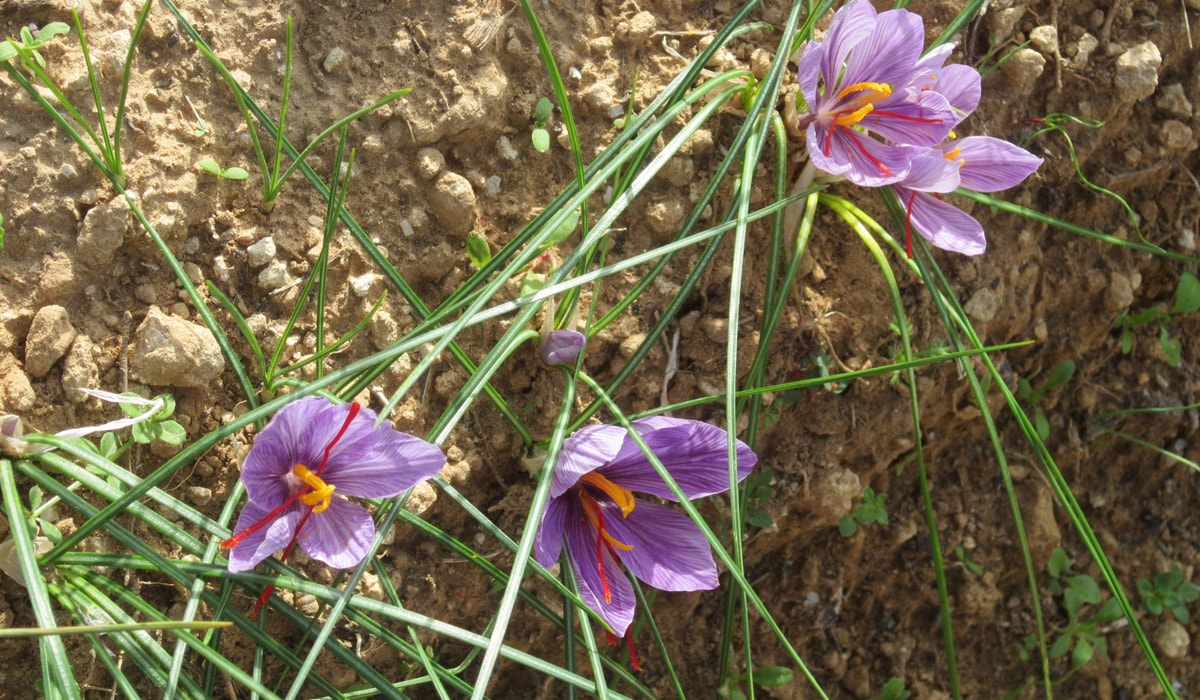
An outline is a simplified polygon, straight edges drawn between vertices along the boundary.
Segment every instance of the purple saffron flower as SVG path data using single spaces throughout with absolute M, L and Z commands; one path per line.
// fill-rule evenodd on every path
M 986 250 L 986 241 L 983 229 L 977 220 L 943 199 L 938 194 L 952 191 L 960 186 L 982 192 L 993 192 L 1017 185 L 1037 169 L 1043 160 L 1013 144 L 992 137 L 967 137 L 925 150 L 923 155 L 914 157 L 912 170 L 906 180 L 891 186 L 905 207 L 910 236 L 913 228 L 936 247 L 968 255 L 978 255 Z
M 619 637 L 624 635 L 633 618 L 636 597 L 628 580 L 620 573 L 619 561 L 640 580 L 658 589 L 670 591 L 710 590 L 718 585 L 717 571 L 708 542 L 694 523 L 685 515 L 659 503 L 633 497 L 635 491 L 670 500 L 677 499 L 623 427 L 590 424 L 566 439 L 553 473 L 550 496 L 536 536 L 535 552 L 538 562 L 547 568 L 557 561 L 565 542 L 584 602 L 604 620 Z M 728 490 L 727 432 L 703 422 L 653 416 L 632 422 L 635 429 L 691 500 Z M 737 441 L 737 471 L 739 480 L 744 479 L 758 460 L 748 446 Z
M 809 41 L 799 62 L 798 83 L 809 112 L 798 125 L 806 130 L 807 151 L 812 164 L 821 171 L 842 176 L 859 186 L 876 187 L 898 182 L 909 173 L 911 153 L 904 146 L 932 146 L 945 139 L 956 120 L 949 100 L 931 85 L 930 73 L 945 60 L 946 51 L 936 51 L 934 58 L 921 59 L 925 31 L 920 17 L 904 10 L 892 10 L 877 14 L 869 0 L 852 0 L 836 12 L 822 41 Z
M 426 441 L 394 430 L 387 422 L 375 427 L 376 413 L 355 403 L 336 405 L 323 398 L 314 396 L 299 399 L 283 407 L 257 437 L 244 463 L 241 476 L 249 499 L 239 516 L 234 536 L 221 543 L 230 549 L 227 566 L 232 573 L 248 571 L 275 552 L 285 550 L 284 558 L 297 542 L 307 555 L 333 568 L 352 568 L 364 558 L 376 531 L 369 511 L 341 497 L 387 498 L 396 495 L 437 473 L 447 460 L 439 449 Z
M 547 335 L 539 348 L 539 356 L 543 363 L 550 366 L 558 366 L 574 363 L 586 342 L 586 336 L 582 333 L 572 330 L 554 330 Z

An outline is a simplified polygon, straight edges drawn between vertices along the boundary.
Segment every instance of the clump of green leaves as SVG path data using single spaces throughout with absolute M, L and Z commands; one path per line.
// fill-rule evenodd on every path
M 534 147 L 539 153 L 546 153 L 550 146 L 550 135 L 547 129 L 552 115 L 553 104 L 548 98 L 542 97 L 535 106 L 534 125 L 531 135 L 531 140 Z
M 1123 354 L 1129 354 L 1133 347 L 1133 333 L 1136 329 L 1157 324 L 1159 333 L 1159 342 L 1170 366 L 1177 367 L 1181 360 L 1182 345 L 1179 339 L 1172 340 L 1167 327 L 1174 316 L 1200 311 L 1200 280 L 1190 272 L 1183 272 L 1176 288 L 1172 306 L 1166 311 L 1157 306 L 1146 309 L 1135 314 L 1123 313 L 1114 320 L 1113 327 L 1121 331 L 1121 349 Z
M 1075 363 L 1068 359 L 1057 364 L 1046 376 L 1045 380 L 1035 388 L 1029 380 L 1023 378 L 1019 379 L 1016 394 L 1019 400 L 1026 404 L 1027 415 L 1032 410 L 1032 420 L 1037 434 L 1044 441 L 1049 437 L 1049 422 L 1040 405 L 1042 401 L 1050 392 L 1063 386 L 1070 381 L 1075 371 Z
M 245 180 L 249 177 L 249 173 L 245 169 L 238 167 L 223 168 L 214 160 L 210 158 L 205 158 L 196 163 L 199 168 L 216 176 L 218 181 L 227 179 L 232 180 Z
M 1137 588 L 1145 609 L 1153 615 L 1161 615 L 1164 610 L 1169 610 L 1178 622 L 1185 625 L 1190 619 L 1187 604 L 1200 598 L 1200 586 L 1192 582 L 1183 580 L 1183 574 L 1178 565 L 1173 565 L 1169 571 L 1158 573 L 1152 582 L 1144 579 L 1138 581 Z
M 773 524 L 772 517 L 761 507 L 774 496 L 774 489 L 772 485 L 773 473 L 769 470 L 757 470 L 742 484 L 747 498 L 747 504 L 744 516 L 746 523 L 762 529 L 770 528 Z
M 889 518 L 884 504 L 888 496 L 884 492 L 876 493 L 872 488 L 868 487 L 863 491 L 863 502 L 849 514 L 841 518 L 838 525 L 839 533 L 845 537 L 851 537 L 856 533 L 859 525 L 866 526 L 877 524 L 885 526 L 889 524 Z
M 1122 613 L 1119 603 L 1115 598 L 1110 598 L 1101 605 L 1103 598 L 1099 585 L 1092 576 L 1085 574 L 1071 574 L 1071 559 L 1061 547 L 1055 549 L 1046 567 L 1051 579 L 1048 589 L 1052 595 L 1059 597 L 1062 610 L 1067 614 L 1067 625 L 1054 627 L 1055 637 L 1049 649 L 1050 659 L 1062 658 L 1071 652 L 1072 667 L 1084 666 L 1097 652 L 1107 657 L 1107 645 L 1100 633 L 1100 626 L 1120 618 Z M 1018 648 L 1022 659 L 1028 659 L 1037 644 L 1036 635 L 1029 635 Z
M 148 444 L 159 441 L 169 445 L 181 445 L 186 438 L 186 431 L 177 421 L 171 420 L 176 404 L 172 395 L 162 394 L 157 397 L 163 399 L 163 407 L 155 411 L 154 415 L 131 427 L 131 440 L 122 442 L 114 432 L 103 433 L 99 445 L 100 454 L 110 461 L 114 461 L 134 444 Z M 132 403 L 121 403 L 120 407 L 125 414 L 131 418 L 138 418 L 154 408 Z M 126 392 L 121 395 L 139 398 L 134 392 Z
M 883 686 L 879 695 L 872 697 L 871 700 L 907 700 L 912 697 L 912 693 L 906 689 L 906 685 L 902 677 L 891 677 Z
M 58 544 L 62 538 L 61 532 L 57 526 L 41 516 L 57 501 L 56 497 L 50 501 L 45 500 L 43 490 L 35 484 L 29 491 L 29 508 L 27 520 L 29 531 L 34 532 L 39 532 L 53 543 Z
M 45 60 L 38 51 L 43 46 L 52 38 L 69 33 L 70 29 L 66 23 L 60 22 L 52 22 L 37 30 L 36 36 L 29 27 L 20 27 L 20 40 L 10 38 L 0 42 L 0 62 L 6 62 L 19 56 L 23 66 L 30 70 L 34 64 L 43 69 L 47 66 Z
M 772 666 L 756 669 L 753 673 L 753 684 L 763 688 L 771 688 L 782 687 L 793 680 L 794 675 L 790 668 Z M 728 676 L 724 685 L 718 689 L 717 696 L 721 698 L 727 698 L 731 700 L 744 700 L 747 696 L 740 686 L 743 683 L 750 680 L 750 674 L 737 674 Z

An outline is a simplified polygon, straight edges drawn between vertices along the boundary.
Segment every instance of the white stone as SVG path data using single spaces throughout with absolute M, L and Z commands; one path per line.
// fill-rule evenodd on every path
M 267 236 L 251 245 L 247 249 L 248 261 L 252 267 L 261 267 L 268 264 L 274 260 L 278 249 L 272 236 Z
M 1117 98 L 1123 103 L 1133 103 L 1149 97 L 1158 86 L 1158 70 L 1162 64 L 1162 58 L 1158 48 L 1152 41 L 1146 41 L 1124 52 L 1117 58 L 1114 85 L 1118 92 Z

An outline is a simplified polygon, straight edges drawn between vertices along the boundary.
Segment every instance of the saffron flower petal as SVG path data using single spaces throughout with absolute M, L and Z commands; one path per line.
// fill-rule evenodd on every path
M 613 538 L 633 547 L 628 551 L 616 550 L 617 556 L 638 579 L 660 590 L 673 591 L 710 590 L 718 586 L 717 570 L 709 543 L 689 517 L 669 507 L 650 502 L 642 502 L 623 519 L 620 510 L 613 503 L 606 504 L 606 526 Z
M 552 498 L 547 502 L 545 511 L 541 519 L 535 536 L 534 549 L 535 558 L 542 567 L 551 568 L 559 559 L 563 545 L 563 538 L 568 514 L 564 499 Z
M 574 363 L 586 343 L 586 336 L 582 333 L 572 330 L 552 330 L 539 347 L 539 356 L 543 363 L 550 366 L 559 366 Z
M 540 518 L 534 544 L 536 560 L 544 566 L 551 566 L 566 546 L 568 562 L 577 576 L 582 600 L 619 635 L 624 635 L 634 613 L 634 594 L 618 563 L 622 563 L 639 579 L 659 589 L 676 591 L 707 590 L 717 586 L 717 570 L 706 538 L 687 516 L 659 504 L 636 498 L 633 491 L 675 499 L 661 476 L 624 427 L 597 425 L 583 428 L 565 440 L 553 473 L 549 500 Z M 690 499 L 727 491 L 729 483 L 727 432 L 701 422 L 654 416 L 633 422 L 633 428 Z M 738 480 L 744 479 L 758 459 L 740 440 L 736 446 Z
M 923 237 L 936 247 L 946 250 L 967 255 L 981 255 L 986 249 L 986 240 L 983 229 L 977 220 L 951 204 L 926 193 L 895 186 L 896 193 L 908 207 L 911 225 Z
M 362 507 L 340 498 L 335 497 L 323 513 L 310 515 L 302 525 L 298 535 L 299 545 L 308 556 L 335 569 L 345 569 L 354 567 L 364 558 L 375 534 L 375 526 L 370 514 Z
M 669 472 L 690 500 L 729 490 L 728 470 L 725 466 L 727 454 L 727 434 L 724 430 L 700 421 L 680 420 L 661 416 L 637 420 L 633 424 L 647 445 Z M 677 499 L 633 440 L 628 438 L 619 452 L 600 470 L 606 478 L 630 490 L 649 494 L 673 501 Z M 747 445 L 739 440 L 737 444 L 738 480 L 745 479 L 758 459 Z
M 597 540 L 594 528 L 584 527 L 569 527 L 564 531 L 566 546 L 571 553 L 572 568 L 576 575 L 582 601 L 593 611 L 619 636 L 623 636 L 632 622 L 636 604 L 635 594 L 618 561 L 608 548 L 602 547 L 597 553 Z M 569 505 L 568 521 L 582 519 L 587 522 L 581 507 L 573 508 Z
M 371 410 L 354 404 L 336 405 L 321 397 L 303 397 L 283 407 L 257 437 L 243 465 L 242 478 L 249 499 L 239 517 L 234 536 L 222 543 L 231 549 L 228 556 L 230 571 L 247 571 L 278 550 L 287 550 L 297 542 L 309 556 L 334 568 L 349 568 L 358 564 L 368 551 L 376 530 L 367 510 L 346 500 L 345 496 L 382 498 L 394 496 L 437 473 L 446 461 L 439 448 L 418 438 L 400 433 L 386 423 L 376 426 L 377 415 Z
M 589 425 L 578 430 L 565 441 L 556 464 L 550 491 L 550 498 L 558 497 L 574 486 L 581 477 L 607 463 L 617 455 L 628 436 L 627 432 L 621 426 L 599 425 Z
M 266 527 L 250 534 L 235 547 L 230 550 L 228 557 L 228 569 L 235 574 L 254 569 L 258 564 L 276 552 L 285 548 L 291 540 L 302 514 L 299 508 L 293 508 L 281 514 Z M 240 532 L 245 530 L 269 515 L 269 511 L 259 507 L 252 502 L 248 502 L 239 515 L 235 531 Z
M 958 157 L 962 162 L 960 171 L 962 186 L 981 192 L 992 192 L 1012 187 L 1023 181 L 1040 167 L 1043 160 L 1014 144 L 992 137 L 967 137 L 950 144 L 958 148 Z

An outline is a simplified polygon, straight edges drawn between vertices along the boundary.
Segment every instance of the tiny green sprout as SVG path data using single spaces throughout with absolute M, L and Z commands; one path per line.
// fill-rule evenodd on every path
M 752 680 L 754 685 L 764 688 L 776 688 L 785 686 L 794 679 L 794 673 L 788 667 L 768 666 L 754 669 L 753 674 L 747 673 L 734 674 L 727 677 L 723 685 L 717 691 L 717 697 L 733 700 L 744 700 L 747 696 L 740 686 Z
M 198 162 L 197 166 L 201 169 L 214 175 L 220 180 L 245 180 L 249 177 L 249 173 L 245 169 L 238 167 L 223 168 L 214 160 L 210 158 L 205 158 Z
M 912 696 L 911 692 L 906 689 L 906 685 L 902 677 L 891 677 L 883 686 L 878 696 L 873 696 L 871 700 L 907 700 Z
M 466 245 L 467 254 L 472 264 L 478 269 L 482 269 L 491 259 L 491 252 L 489 244 L 485 236 L 478 231 L 472 230 L 468 235 Z
M 1075 364 L 1072 360 L 1068 359 L 1062 361 L 1053 367 L 1042 383 L 1035 388 L 1030 381 L 1024 378 L 1019 379 L 1016 396 L 1030 407 L 1033 412 L 1032 418 L 1036 433 L 1043 441 L 1048 438 L 1050 429 L 1048 420 L 1040 405 L 1042 401 L 1050 392 L 1067 384 L 1073 376 L 1075 371 Z
M 839 533 L 845 537 L 851 537 L 856 533 L 859 525 L 867 526 L 872 524 L 889 525 L 889 518 L 884 504 L 888 496 L 886 493 L 881 492 L 877 494 L 872 488 L 868 487 L 863 491 L 863 503 L 856 508 L 849 514 L 841 518 L 838 525 Z
M 978 563 L 974 561 L 969 552 L 966 551 L 962 545 L 954 546 L 954 552 L 962 565 L 966 570 L 978 576 L 982 576 L 984 572 L 983 567 Z
M 531 139 L 535 150 L 541 153 L 547 152 L 550 146 L 550 133 L 546 130 L 552 115 L 553 104 L 548 98 L 544 97 L 537 102 L 535 109 L 534 129 L 531 134 Z
M 1174 316 L 1200 311 L 1200 281 L 1193 273 L 1185 271 L 1181 275 L 1171 307 L 1165 311 L 1158 307 L 1151 307 L 1135 314 L 1123 313 L 1114 320 L 1113 327 L 1121 331 L 1121 349 L 1123 354 L 1129 354 L 1133 347 L 1133 331 L 1140 327 L 1158 324 L 1159 341 L 1170 367 L 1176 367 L 1181 363 L 1182 344 L 1180 339 L 1171 340 L 1168 325 Z
M 45 45 L 48 41 L 56 36 L 67 34 L 70 30 L 69 26 L 62 22 L 51 22 L 38 30 L 36 38 L 29 27 L 20 27 L 20 41 L 9 39 L 0 42 L 0 62 L 6 62 L 20 56 L 23 64 L 29 67 L 31 58 L 40 68 L 46 68 L 46 61 L 37 50 Z
M 1178 565 L 1173 565 L 1171 570 L 1157 574 L 1152 582 L 1144 579 L 1138 581 L 1137 588 L 1146 610 L 1153 615 L 1161 615 L 1164 610 L 1169 610 L 1178 622 L 1185 624 L 1189 621 L 1190 616 L 1187 604 L 1200 599 L 1200 586 L 1192 582 L 1183 580 L 1183 574 Z

